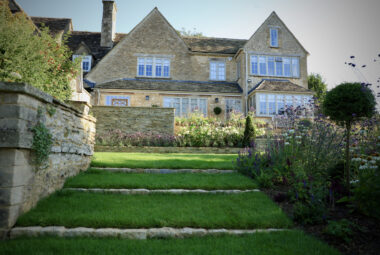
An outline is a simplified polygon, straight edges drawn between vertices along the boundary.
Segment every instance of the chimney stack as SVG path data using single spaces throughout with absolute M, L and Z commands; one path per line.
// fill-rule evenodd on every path
M 116 4 L 114 0 L 104 0 L 102 1 L 103 5 L 103 13 L 102 22 L 101 35 L 101 39 L 100 46 L 103 47 L 112 48 L 113 46 L 113 41 L 115 36 L 116 14 L 117 10 L 116 8 Z

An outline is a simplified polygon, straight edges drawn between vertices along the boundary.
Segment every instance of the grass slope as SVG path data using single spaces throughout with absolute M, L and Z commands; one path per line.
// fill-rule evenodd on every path
M 50 226 L 54 225 L 70 227 L 104 227 L 127 228 L 160 227 L 191 227 L 214 228 L 241 229 L 270 228 L 288 228 L 293 224 L 282 211 L 265 194 L 258 192 L 253 192 L 237 194 L 166 194 L 132 195 L 85 193 L 70 191 L 60 191 L 40 201 L 36 207 L 18 219 L 17 226 Z
M 204 189 L 208 190 L 217 189 L 255 189 L 257 186 L 252 179 L 237 173 L 216 174 L 198 173 L 184 173 L 162 174 L 134 173 L 110 172 L 93 169 L 89 169 L 89 170 L 67 180 L 64 187 L 79 188 L 135 188 L 158 189 Z
M 21 255 L 28 254 L 69 254 L 73 255 L 78 254 L 89 254 L 93 255 L 102 254 L 130 254 L 132 255 L 143 254 L 147 255 L 152 254 L 158 255 L 162 254 L 169 255 L 179 254 L 188 255 L 192 254 L 213 255 L 225 255 L 229 254 L 240 255 L 302 255 L 306 254 L 311 255 L 339 255 L 339 252 L 325 244 L 299 231 L 285 231 L 287 232 L 266 233 L 262 233 L 240 236 L 225 236 L 177 239 L 130 240 L 110 239 L 101 239 L 79 238 L 74 239 L 54 238 L 25 238 L 7 241 L 0 241 L 0 254 L 17 254 Z
M 182 168 L 195 169 L 234 169 L 234 162 L 238 156 L 234 154 L 194 154 L 172 153 L 158 154 L 160 153 L 141 153 L 95 152 L 94 157 L 90 166 L 97 167 L 112 167 L 119 168 L 123 167 L 130 168 L 157 168 L 178 169 Z

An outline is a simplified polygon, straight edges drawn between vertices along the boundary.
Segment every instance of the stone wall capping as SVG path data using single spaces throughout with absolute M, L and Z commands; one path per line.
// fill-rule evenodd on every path
M 222 235 L 220 234 L 236 235 L 262 233 L 284 231 L 288 231 L 288 229 L 276 229 L 272 228 L 264 229 L 215 229 L 193 228 L 190 227 L 178 228 L 167 227 L 157 228 L 127 229 L 107 228 L 97 228 L 99 229 L 83 227 L 71 228 L 66 228 L 62 226 L 50 226 L 46 227 L 34 226 L 29 227 L 15 227 L 9 231 L 9 238 L 12 239 L 23 237 L 55 236 L 62 237 L 96 237 L 100 238 L 115 237 L 123 239 L 139 239 L 162 238 L 183 238 L 196 236 L 215 235 Z
M 106 193 L 127 195 L 142 194 L 166 193 L 175 194 L 197 193 L 210 194 L 222 194 L 220 193 L 229 194 L 234 194 L 252 192 L 257 192 L 261 191 L 257 189 L 243 190 L 239 190 L 235 189 L 229 190 L 214 190 L 192 189 L 150 189 L 152 190 L 146 189 L 111 189 L 91 188 L 64 188 L 64 190 L 93 193 Z

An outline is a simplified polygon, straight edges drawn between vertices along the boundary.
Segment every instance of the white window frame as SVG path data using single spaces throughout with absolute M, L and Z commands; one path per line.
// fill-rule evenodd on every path
M 279 98 L 282 97 L 281 103 L 282 101 L 284 108 L 284 110 L 288 107 L 290 106 L 289 103 L 295 107 L 299 106 L 303 106 L 309 104 L 312 99 L 312 95 L 302 94 L 286 94 L 266 93 L 255 93 L 256 98 L 256 109 L 257 116 L 261 116 L 272 117 L 279 114 L 280 106 L 279 102 Z M 274 96 L 275 104 L 275 113 L 277 114 L 270 114 L 269 109 L 269 102 L 268 98 L 271 96 Z M 261 102 L 260 98 L 265 98 L 265 113 L 261 114 L 261 107 L 260 102 Z M 291 98 L 291 102 L 287 99 Z
M 81 67 L 84 72 L 89 72 L 91 69 L 92 60 L 92 56 L 90 55 L 73 55 L 72 58 L 73 62 L 76 58 L 81 58 Z M 87 64 L 88 62 L 88 68 L 85 69 L 84 66 L 85 61 Z
M 112 106 L 112 99 L 127 99 L 128 101 L 128 106 L 130 106 L 131 102 L 130 96 L 116 95 L 105 95 L 105 101 L 104 105 L 108 106 Z
M 279 28 L 270 28 L 270 32 L 269 30 L 270 36 L 270 47 L 279 47 L 278 29 Z M 275 37 L 276 38 L 272 37 L 274 34 L 273 35 L 272 31 L 275 32 Z
M 241 99 L 233 98 L 226 98 L 225 101 L 225 109 L 226 117 L 228 118 L 231 111 L 237 111 L 242 112 L 242 101 Z M 239 108 L 240 109 L 235 109 L 235 107 L 233 106 L 240 105 Z M 231 108 L 228 106 L 232 106 Z
M 137 70 L 136 68 L 137 77 L 162 78 L 171 78 L 171 62 L 170 58 L 165 57 L 145 56 L 140 56 L 138 57 L 137 58 Z M 152 75 L 147 75 L 147 70 L 146 65 L 147 67 L 147 61 L 152 61 Z M 139 65 L 142 61 L 144 68 L 143 75 L 140 75 L 139 70 Z M 157 67 L 161 67 L 161 71 L 159 77 L 157 72 Z M 168 73 L 165 77 L 165 67 L 168 67 Z
M 209 64 L 209 79 L 215 81 L 225 81 L 226 79 L 226 65 L 225 61 L 211 60 Z M 223 64 L 223 76 L 224 77 L 220 78 L 220 70 L 218 69 L 222 68 L 218 65 Z M 212 69 L 212 65 L 215 64 L 215 77 L 213 77 Z
M 191 104 L 191 100 L 196 100 L 197 102 L 197 107 L 200 111 L 201 110 L 200 103 L 203 100 L 205 100 L 205 112 L 202 111 L 202 113 L 206 118 L 208 114 L 208 98 L 204 98 L 186 97 L 164 97 L 163 100 L 163 107 L 167 107 L 176 108 L 173 106 L 173 102 L 169 102 L 169 105 L 167 105 L 165 101 L 168 100 L 180 99 L 179 100 L 180 103 L 179 108 L 179 113 L 176 112 L 175 116 L 182 117 L 187 117 L 186 115 L 191 114 L 193 112 L 191 108 L 192 108 Z M 187 99 L 188 100 L 187 107 L 187 112 L 185 116 L 183 112 L 183 111 L 183 99 Z
M 254 55 L 250 55 L 250 75 L 261 76 L 277 77 L 294 78 L 299 78 L 300 76 L 300 67 L 299 63 L 300 63 L 299 57 L 291 56 L 286 56 L 264 55 L 260 55 L 252 54 Z M 289 59 L 290 61 L 290 77 L 289 75 L 285 75 L 285 70 L 284 59 Z M 269 74 L 269 58 L 274 58 L 274 72 L 273 74 Z M 262 62 L 259 61 L 263 59 L 265 59 L 265 73 L 261 74 L 261 66 Z M 257 73 L 253 73 L 253 60 L 256 60 L 255 64 L 257 65 Z M 279 70 L 280 72 L 281 70 L 281 74 L 277 74 Z M 281 69 L 278 69 L 278 66 L 281 66 Z M 281 65 L 277 64 L 281 62 Z

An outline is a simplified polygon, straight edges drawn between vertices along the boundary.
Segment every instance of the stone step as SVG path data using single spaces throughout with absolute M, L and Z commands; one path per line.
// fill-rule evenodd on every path
M 257 192 L 261 191 L 257 189 L 243 190 L 239 190 L 235 189 L 231 190 L 214 190 L 192 189 L 111 189 L 91 188 L 64 188 L 64 190 L 67 190 L 83 192 L 103 193 L 124 194 L 122 195 L 136 194 L 140 194 L 163 193 L 170 193 L 174 194 L 191 193 L 204 193 L 213 194 L 220 193 L 233 194 L 251 192 Z
M 160 174 L 181 173 L 204 173 L 217 174 L 230 173 L 234 173 L 238 171 L 234 170 L 229 170 L 209 169 L 147 169 L 139 168 L 135 169 L 131 168 L 105 168 L 91 167 L 92 169 L 109 171 L 114 172 L 136 173 L 155 173 Z
M 46 227 L 36 226 L 31 226 L 29 227 L 16 227 L 10 230 L 10 239 L 14 239 L 20 237 L 56 236 L 61 237 L 110 237 L 126 239 L 138 239 L 161 238 L 182 238 L 194 236 L 216 235 L 221 234 L 239 235 L 244 234 L 251 234 L 265 232 L 285 231 L 289 229 L 236 229 L 232 230 L 228 229 L 214 229 L 192 228 L 184 227 L 186 228 L 171 228 L 167 227 L 159 228 L 135 229 L 100 228 L 97 229 L 93 228 L 80 227 L 74 228 L 66 228 L 62 226 L 50 226 Z

